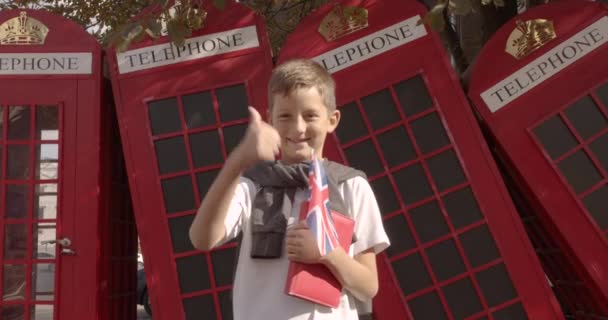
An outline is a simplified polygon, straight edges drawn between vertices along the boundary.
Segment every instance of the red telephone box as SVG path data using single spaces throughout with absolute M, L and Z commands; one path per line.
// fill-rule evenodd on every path
M 102 312 L 101 302 L 106 289 L 100 287 L 100 281 L 111 272 L 100 267 L 105 252 L 100 240 L 104 231 L 103 218 L 111 212 L 114 201 L 107 202 L 108 186 L 102 173 L 111 174 L 101 152 L 108 149 L 107 139 L 109 114 L 102 103 L 102 52 L 98 42 L 75 23 L 47 12 L 30 10 L 9 10 L 0 13 L 0 157 L 2 165 L 0 169 L 0 264 L 0 319 L 90 319 Z
M 210 1 L 203 1 L 208 14 L 204 28 L 192 35 L 182 47 L 174 47 L 166 36 L 157 41 L 143 41 L 122 54 L 109 49 L 108 57 L 134 209 L 145 264 L 146 276 L 155 320 L 196 319 L 232 319 L 231 293 L 236 245 L 231 243 L 210 252 L 201 252 L 193 248 L 188 236 L 188 231 L 201 200 L 232 148 L 238 143 L 247 126 L 249 104 L 261 110 L 266 108 L 266 87 L 272 66 L 271 53 L 263 19 L 241 4 L 226 0 L 225 10 L 217 10 Z
M 289 37 L 280 54 L 279 62 L 298 57 L 314 58 L 332 73 L 337 83 L 337 98 L 342 117 L 341 124 L 327 146 L 326 154 L 332 159 L 345 162 L 366 172 L 381 207 L 385 228 L 392 242 L 391 247 L 378 260 L 382 287 L 373 304 L 374 319 L 511 319 L 555 320 L 563 317 L 518 217 L 439 39 L 437 35 L 418 22 L 425 13 L 423 6 L 415 1 L 379 0 L 351 0 L 327 4 L 306 18 Z
M 565 311 L 581 319 L 590 319 L 608 315 L 608 163 L 608 34 L 608 7 L 604 4 L 585 1 L 560 1 L 535 8 L 505 24 L 486 45 L 480 54 L 471 77 L 469 95 L 496 142 L 502 159 L 532 207 L 525 219 L 528 231 L 552 283 L 564 305 Z

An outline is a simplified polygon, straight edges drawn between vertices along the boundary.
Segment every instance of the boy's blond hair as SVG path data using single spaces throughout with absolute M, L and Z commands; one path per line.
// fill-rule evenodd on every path
M 304 88 L 305 89 L 313 87 L 317 88 L 329 112 L 336 110 L 335 86 L 335 82 L 330 74 L 320 65 L 312 60 L 302 59 L 294 59 L 281 64 L 274 69 L 271 76 L 268 87 L 269 109 L 272 111 L 274 100 L 274 95 L 279 94 L 286 96 L 290 94 L 295 90 Z

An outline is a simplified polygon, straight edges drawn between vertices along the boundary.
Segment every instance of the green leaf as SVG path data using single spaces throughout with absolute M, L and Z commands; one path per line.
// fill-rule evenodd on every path
M 504 0 L 493 0 L 494 5 L 497 7 L 504 7 L 505 5 Z
M 218 8 L 218 9 L 223 11 L 225 8 L 225 0 L 213 0 L 213 2 L 216 8 Z
M 452 12 L 457 15 L 465 15 L 469 14 L 472 10 L 473 8 L 471 0 L 451 0 L 449 3 L 449 7 Z
M 488 5 L 494 1 L 492 0 L 481 0 L 482 5 Z
M 191 35 L 191 30 L 184 24 L 182 20 L 172 19 L 167 22 L 167 31 L 173 43 L 177 46 L 183 46 L 186 38 Z
M 419 24 L 423 23 L 428 25 L 433 30 L 439 32 L 443 31 L 445 27 L 445 23 L 443 13 L 444 8 L 445 10 L 445 3 L 439 3 L 432 8 L 418 23 Z

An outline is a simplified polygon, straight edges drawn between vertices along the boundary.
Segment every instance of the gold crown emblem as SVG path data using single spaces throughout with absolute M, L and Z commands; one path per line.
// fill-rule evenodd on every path
M 368 11 L 364 8 L 349 6 L 343 6 L 336 4 L 332 10 L 323 19 L 318 30 L 328 42 L 335 40 L 365 28 L 368 26 Z
M 0 25 L 0 45 L 40 45 L 44 43 L 49 30 L 43 23 L 33 18 L 27 16 L 27 12 L 21 11 L 19 16 L 6 21 Z
M 526 56 L 543 46 L 556 37 L 553 22 L 543 19 L 536 19 L 523 22 L 520 20 L 516 20 L 516 28 L 511 33 L 507 41 L 505 51 L 518 59 L 520 59 Z

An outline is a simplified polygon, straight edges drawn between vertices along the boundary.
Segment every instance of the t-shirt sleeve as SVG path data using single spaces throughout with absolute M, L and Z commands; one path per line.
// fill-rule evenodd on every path
M 246 225 L 251 211 L 251 203 L 256 189 L 252 181 L 246 178 L 241 177 L 230 203 L 226 217 L 224 221 L 225 231 L 226 237 L 219 243 L 222 244 L 235 238 L 236 238 Z
M 391 245 L 383 225 L 380 210 L 373 192 L 370 185 L 364 177 L 355 177 L 344 182 L 344 197 L 346 204 L 356 221 L 355 228 L 356 242 L 352 244 L 353 255 L 356 255 L 372 247 L 377 255 Z

